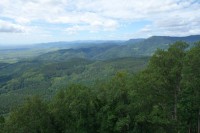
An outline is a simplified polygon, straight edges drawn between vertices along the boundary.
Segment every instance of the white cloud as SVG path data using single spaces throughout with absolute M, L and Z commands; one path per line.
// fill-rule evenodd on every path
M 18 23 L 22 24 L 26 24 L 31 22 L 29 19 L 21 17 L 17 18 L 14 20 Z
M 26 28 L 20 25 L 11 23 L 9 22 L 4 21 L 0 20 L 0 32 L 7 33 L 19 33 L 27 31 L 26 30 Z
M 85 25 L 76 25 L 66 28 L 65 32 L 66 31 L 69 34 L 74 34 L 80 32 L 78 31 L 83 31 L 96 32 L 100 30 L 107 31 L 111 31 L 115 30 L 118 26 L 118 23 L 114 21 L 110 20 L 104 21 L 93 20 L 95 21 L 91 21 L 89 24 Z
M 130 22 L 141 21 L 145 20 L 153 23 L 141 29 L 137 32 L 133 33 L 133 35 L 142 37 L 152 35 L 179 35 L 200 34 L 199 28 L 200 18 L 200 3 L 195 0 L 128 0 L 0 0 L 0 18 L 7 18 L 16 21 L 13 25 L 9 23 L 8 25 L 12 25 L 13 29 L 19 29 L 15 31 L 23 31 L 23 27 L 29 27 L 38 26 L 33 22 L 43 22 L 51 24 L 66 24 L 66 28 L 63 28 L 63 30 L 69 33 L 75 33 L 79 31 L 94 31 L 115 30 L 119 27 L 125 23 Z M 4 28 L 4 31 L 12 31 L 12 28 Z M 39 28 L 43 29 L 43 27 L 39 27 Z
M 68 28 L 66 28 L 66 32 L 69 34 L 74 34 L 78 32 L 78 31 L 82 31 L 86 29 L 88 27 L 86 26 L 80 26 L 76 25 Z

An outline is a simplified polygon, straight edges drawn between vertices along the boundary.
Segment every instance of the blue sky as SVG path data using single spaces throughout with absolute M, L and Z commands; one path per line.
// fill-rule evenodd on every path
M 0 0 L 0 45 L 19 44 L 29 44 L 45 42 L 60 41 L 87 40 L 127 40 L 133 38 L 146 38 L 154 35 L 171 36 L 185 36 L 189 35 L 200 34 L 200 5 L 199 0 L 125 0 Z

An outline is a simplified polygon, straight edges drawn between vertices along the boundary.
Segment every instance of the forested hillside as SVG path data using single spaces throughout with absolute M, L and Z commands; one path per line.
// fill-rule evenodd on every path
M 25 46 L 27 45 L 17 46 L 0 46 L 0 62 L 13 63 L 17 62 L 21 60 L 24 60 L 36 57 L 43 54 L 59 50 L 66 49 L 74 49 L 85 48 L 94 47 L 98 48 L 107 47 L 108 50 L 110 46 L 111 47 L 112 47 L 120 45 L 124 43 L 124 41 L 73 41 L 71 42 L 55 42 L 36 44 L 31 45 Z
M 129 57 L 148 56 L 152 56 L 154 53 L 158 48 L 163 49 L 168 49 L 170 45 L 171 44 L 176 42 L 177 41 L 183 41 L 187 42 L 190 46 L 191 48 L 193 45 L 193 43 L 200 40 L 200 35 L 195 35 L 191 36 L 183 37 L 178 37 L 160 36 L 153 36 L 143 40 L 138 41 L 140 42 L 134 43 L 132 42 L 136 42 L 130 40 L 124 43 L 126 45 L 122 45 L 114 47 L 110 49 L 109 49 L 103 53 L 98 55 L 96 58 L 103 59 L 112 58 Z
M 127 41 L 123 42 L 119 45 L 114 44 L 110 43 L 105 43 L 101 45 L 95 45 L 88 47 L 81 47 L 69 49 L 64 49 L 56 51 L 51 52 L 40 56 L 40 59 L 47 60 L 51 59 L 58 60 L 63 60 L 68 59 L 74 57 L 85 58 L 95 60 L 103 60 L 119 58 L 130 57 L 131 57 L 152 56 L 155 51 L 159 48 L 161 49 L 165 49 L 165 50 L 169 48 L 170 44 L 174 43 L 177 41 L 184 41 L 188 43 L 190 48 L 191 47 L 192 47 L 194 42 L 195 42 L 200 40 L 200 35 L 196 35 L 192 36 L 182 37 L 177 37 L 157 36 L 153 36 L 146 39 L 134 39 Z M 58 59 L 56 58 L 59 57 Z
M 29 66 L 31 62 L 20 62 L 16 64 L 21 67 L 16 67 L 12 65 L 0 64 L 10 75 L 4 75 L 5 83 L 1 81 L 1 93 L 5 93 L 7 96 L 11 94 L 6 91 L 11 89 L 22 94 L 19 90 L 27 90 L 26 85 L 31 86 L 36 89 L 48 90 L 48 84 L 56 82 L 55 88 L 65 81 L 69 81 L 71 75 L 75 82 L 59 90 L 55 96 L 50 100 L 45 100 L 40 96 L 30 98 L 22 105 L 14 110 L 6 116 L 0 116 L 0 132 L 5 133 L 71 133 L 200 133 L 200 53 L 200 42 L 196 43 L 190 50 L 187 43 L 179 41 L 172 45 L 166 50 L 158 49 L 150 59 L 147 65 L 145 65 L 148 60 L 148 57 L 132 58 L 125 58 L 101 61 L 87 60 L 82 58 L 70 60 L 63 62 L 55 62 L 55 59 L 50 63 L 44 62 L 40 67 L 37 63 L 44 60 L 31 61 L 33 67 L 28 69 L 24 66 Z M 79 82 L 83 79 L 92 79 L 98 75 L 103 80 L 96 82 Z M 17 68 L 13 71 L 9 71 L 11 67 Z M 22 83 L 19 87 L 15 86 L 18 82 Z M 111 75 L 116 75 L 110 78 L 106 74 Z M 32 80 L 35 84 L 30 84 Z M 3 70 L 1 73 L 7 72 Z
M 136 73 L 141 70 L 144 69 L 150 57 L 131 58 L 133 57 L 127 58 L 122 58 L 102 61 L 98 61 L 81 58 L 66 58 L 57 54 L 53 59 L 50 55 L 48 60 L 38 59 L 32 60 L 22 61 L 12 64 L 8 64 L 4 63 L 0 64 L 1 68 L 0 75 L 0 114 L 8 113 L 14 106 L 18 106 L 26 97 L 35 95 L 39 95 L 46 99 L 50 99 L 54 95 L 56 91 L 73 83 L 84 83 L 88 86 L 92 85 L 96 82 L 105 81 L 115 75 L 116 72 L 121 71 L 126 71 L 129 73 Z

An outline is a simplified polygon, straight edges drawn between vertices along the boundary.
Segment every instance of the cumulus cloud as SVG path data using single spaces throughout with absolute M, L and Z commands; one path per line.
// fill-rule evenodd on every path
M 195 0 L 128 0 L 0 0 L 0 17 L 12 19 L 16 24 L 9 24 L 3 28 L 1 27 L 2 31 L 13 31 L 17 32 L 23 31 L 22 27 L 16 25 L 30 26 L 38 26 L 33 23 L 36 22 L 44 22 L 50 24 L 66 24 L 66 27 L 62 29 L 69 33 L 74 33 L 80 31 L 102 31 L 106 30 L 111 31 L 116 30 L 125 23 L 130 23 L 138 21 L 149 21 L 152 23 L 147 25 L 138 31 L 132 34 L 141 37 L 152 35 L 179 35 L 200 34 L 199 28 L 200 18 L 200 3 Z
M 23 26 L 19 25 L 4 21 L 0 20 L 0 32 L 9 33 L 18 33 L 25 32 L 25 28 Z

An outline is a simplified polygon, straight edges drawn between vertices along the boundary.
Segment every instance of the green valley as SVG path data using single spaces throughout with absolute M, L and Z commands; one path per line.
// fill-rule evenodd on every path
M 10 57 L 6 56 L 5 52 L 0 54 L 4 55 L 0 65 L 0 133 L 23 133 L 28 132 L 37 133 L 47 133 L 51 132 L 60 133 L 95 133 L 122 133 L 120 132 L 135 133 L 184 133 L 189 130 L 194 133 L 198 130 L 200 100 L 199 83 L 200 49 L 199 44 L 200 36 L 178 37 L 161 37 L 155 36 L 145 39 L 140 39 L 125 41 L 119 41 L 80 43 L 75 47 L 69 47 L 64 43 L 46 45 L 46 48 L 33 46 L 27 51 L 27 49 L 20 50 L 22 58 L 14 59 L 16 50 Z M 28 51 L 36 48 L 37 47 L 43 52 L 37 53 Z M 24 52 L 30 53 L 30 56 L 24 55 Z

